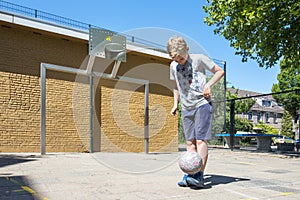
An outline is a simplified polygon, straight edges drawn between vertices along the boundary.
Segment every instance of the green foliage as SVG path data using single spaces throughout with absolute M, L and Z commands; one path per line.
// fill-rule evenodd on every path
M 290 115 L 288 111 L 284 110 L 284 112 L 282 120 L 281 135 L 286 136 L 292 138 L 296 137 L 295 136 L 293 132 L 293 126 L 292 119 L 292 115 Z
M 209 15 L 203 20 L 207 25 L 216 27 L 214 33 L 222 36 L 229 41 L 231 46 L 236 49 L 236 54 L 237 54 L 242 56 L 242 61 L 246 62 L 249 58 L 257 61 L 261 67 L 272 67 L 283 57 L 284 57 L 294 62 L 298 67 L 300 62 L 300 53 L 299 46 L 300 42 L 299 38 L 300 18 L 300 4 L 299 0 L 261 0 L 257 1 L 249 0 L 207 0 L 208 4 L 202 8 Z
M 300 65 L 295 65 L 292 61 L 287 59 L 283 59 L 280 64 L 280 73 L 277 77 L 278 82 L 277 84 L 273 84 L 272 88 L 272 92 L 279 92 L 289 90 L 293 90 L 300 89 Z M 274 99 L 279 103 L 281 103 L 284 107 L 292 116 L 294 120 L 296 120 L 298 116 L 297 110 L 300 110 L 300 91 L 295 92 L 285 93 L 273 95 Z
M 267 134 L 278 134 L 279 131 L 277 131 L 279 130 L 273 127 L 263 123 L 264 122 L 261 122 L 255 126 L 255 128 L 259 128 L 263 131 L 260 132 Z
M 252 132 L 253 130 L 253 124 L 246 119 L 245 118 L 235 117 L 235 132 L 239 131 L 246 132 Z M 230 124 L 229 115 L 227 115 L 226 120 L 226 132 L 229 133 L 230 131 Z
M 224 130 L 225 114 L 225 94 L 224 81 L 224 77 L 223 77 L 212 87 L 211 92 L 212 90 L 212 99 L 213 111 L 212 132 L 213 134 L 222 132 Z
M 182 123 L 181 107 L 181 105 L 179 102 L 178 109 L 178 143 L 181 144 L 185 144 L 186 142 L 183 128 Z
M 248 99 L 239 100 L 235 101 L 235 113 L 238 114 L 247 113 L 255 103 L 255 100 L 250 98 Z M 227 100 L 234 99 L 238 98 L 238 88 L 237 90 L 236 88 L 235 93 L 229 93 L 231 92 L 227 90 L 227 96 L 226 94 Z M 227 102 L 226 108 L 227 112 L 230 112 L 230 102 Z
M 237 114 L 248 113 L 248 112 L 254 104 L 255 102 L 255 100 L 250 98 L 249 99 L 237 100 L 235 102 L 235 114 Z M 238 117 L 235 117 L 235 132 L 238 131 L 252 132 L 253 128 L 253 124 L 246 119 Z M 226 132 L 229 133 L 230 131 L 230 102 L 227 102 L 226 107 Z M 234 99 L 238 98 L 238 94 L 239 90 L 237 88 L 234 93 L 231 93 L 228 89 L 226 96 L 227 100 Z
M 244 118 L 236 117 L 235 120 L 235 128 L 237 131 L 252 132 L 253 128 L 253 124 L 246 119 Z

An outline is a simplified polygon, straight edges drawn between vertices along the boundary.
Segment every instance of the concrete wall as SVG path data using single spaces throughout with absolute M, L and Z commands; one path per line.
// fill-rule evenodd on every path
M 0 127 L 0 152 L 40 152 L 40 63 L 42 62 L 77 68 L 86 66 L 88 51 L 88 41 L 42 31 L 0 21 Z M 144 147 L 143 131 L 144 115 L 144 99 L 143 86 L 126 83 L 120 85 L 120 81 L 103 79 L 94 79 L 94 103 L 95 111 L 93 132 L 94 136 L 93 147 L 96 151 L 119 151 L 142 152 Z M 85 152 L 89 150 L 89 81 L 86 77 L 47 70 L 47 81 L 46 106 L 47 110 L 46 127 L 46 152 Z M 149 112 L 150 144 L 150 151 L 177 151 L 177 118 L 170 117 L 169 112 L 173 103 L 171 84 L 168 79 L 168 68 L 169 60 L 136 52 L 128 52 L 127 62 L 122 64 L 118 75 L 130 76 L 134 78 L 147 78 L 150 82 Z M 97 59 L 95 63 L 95 70 L 109 72 L 114 65 L 103 59 Z M 167 82 L 157 84 L 154 79 L 151 84 L 151 77 L 168 80 Z M 157 75 L 153 77 L 153 69 L 150 73 L 146 72 L 152 67 L 158 70 Z

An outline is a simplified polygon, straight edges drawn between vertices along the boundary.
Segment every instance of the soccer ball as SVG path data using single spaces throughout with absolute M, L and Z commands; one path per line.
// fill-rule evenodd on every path
M 183 153 L 179 159 L 178 163 L 181 170 L 186 173 L 191 175 L 195 174 L 200 171 L 200 169 L 202 164 L 202 160 L 199 154 L 195 152 L 191 152 L 187 151 L 188 152 Z

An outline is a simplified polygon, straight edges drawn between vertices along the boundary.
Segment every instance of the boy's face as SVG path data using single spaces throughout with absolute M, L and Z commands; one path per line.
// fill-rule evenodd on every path
M 178 55 L 173 58 L 173 60 L 181 65 L 184 65 L 186 63 L 188 56 L 187 52 L 185 55 Z

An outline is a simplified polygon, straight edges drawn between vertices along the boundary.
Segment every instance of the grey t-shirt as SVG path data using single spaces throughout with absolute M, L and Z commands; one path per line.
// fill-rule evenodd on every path
M 176 81 L 177 87 L 179 92 L 181 105 L 183 110 L 191 110 L 196 108 L 208 102 L 203 96 L 203 90 L 206 83 L 206 74 L 205 69 L 211 71 L 216 64 L 210 59 L 206 56 L 202 54 L 190 54 L 189 57 L 184 65 L 181 65 L 174 61 L 170 65 L 170 79 Z

